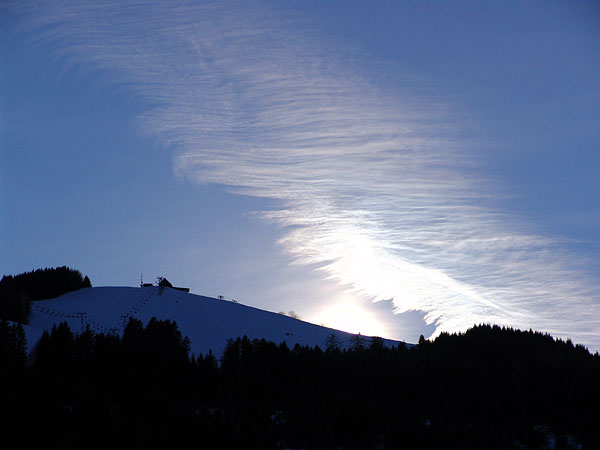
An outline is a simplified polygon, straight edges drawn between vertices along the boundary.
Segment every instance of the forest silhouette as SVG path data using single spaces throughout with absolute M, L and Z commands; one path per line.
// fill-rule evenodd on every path
M 331 338 L 320 347 L 294 346 L 241 337 L 230 340 L 222 356 L 189 354 L 189 341 L 180 332 L 175 322 L 153 319 L 145 326 L 138 319 L 130 319 L 122 336 L 114 334 L 73 333 L 65 322 L 44 333 L 28 361 L 22 326 L 2 321 L 0 358 L 5 442 L 28 448 L 49 444 L 62 448 L 143 448 L 262 449 L 302 448 L 309 449 L 422 449 L 455 448 L 468 449 L 547 448 L 550 439 L 557 449 L 599 449 L 597 405 L 600 401 L 600 357 L 581 346 L 536 332 L 482 325 L 460 334 L 443 334 L 433 341 L 422 339 L 419 345 L 387 347 L 380 338 L 357 337 L 346 350 Z

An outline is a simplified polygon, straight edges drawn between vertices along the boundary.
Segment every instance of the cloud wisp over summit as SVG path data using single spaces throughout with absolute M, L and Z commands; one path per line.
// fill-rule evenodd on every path
M 531 233 L 518 220 L 490 207 L 493 194 L 478 171 L 473 144 L 461 142 L 454 123 L 433 100 L 409 94 L 410 85 L 400 88 L 375 77 L 377 63 L 362 69 L 349 49 L 341 49 L 309 25 L 284 14 L 244 3 L 226 6 L 220 3 L 133 1 L 86 2 L 59 0 L 26 2 L 15 7 L 37 43 L 52 49 L 53 57 L 65 64 L 97 70 L 99 78 L 123 86 L 146 110 L 138 117 L 140 129 L 158 139 L 175 152 L 175 171 L 197 182 L 222 184 L 239 193 L 278 200 L 280 209 L 262 212 L 263 217 L 289 228 L 282 244 L 298 263 L 315 264 L 329 277 L 376 301 L 392 299 L 397 312 L 424 310 L 427 322 L 437 324 L 436 332 L 462 330 L 477 323 L 490 322 L 524 328 L 535 328 L 600 348 L 600 292 L 598 281 L 583 272 L 583 264 L 553 239 Z

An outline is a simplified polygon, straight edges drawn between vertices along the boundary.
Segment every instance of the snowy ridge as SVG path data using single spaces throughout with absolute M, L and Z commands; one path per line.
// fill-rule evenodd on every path
M 79 332 L 87 326 L 96 333 L 112 333 L 121 334 L 130 317 L 138 318 L 145 324 L 153 317 L 163 320 L 167 319 L 176 321 L 183 335 L 188 336 L 191 341 L 190 349 L 193 354 L 206 354 L 210 349 L 217 357 L 222 354 L 228 339 L 246 335 L 251 339 L 262 338 L 279 343 L 284 341 L 292 348 L 295 344 L 325 347 L 324 342 L 333 332 L 343 348 L 350 345 L 353 334 L 320 326 L 275 313 L 228 301 L 188 293 L 165 287 L 152 286 L 140 288 L 128 287 L 104 287 L 88 288 L 68 293 L 54 299 L 32 302 L 29 323 L 26 329 L 29 348 L 33 348 L 43 330 L 49 330 L 56 324 L 66 321 L 74 332 Z M 397 341 L 385 340 L 386 345 L 397 345 Z M 370 340 L 365 336 L 365 345 Z

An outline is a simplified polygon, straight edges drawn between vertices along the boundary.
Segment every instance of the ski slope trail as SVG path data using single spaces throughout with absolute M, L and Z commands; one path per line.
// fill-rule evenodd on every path
M 121 334 L 130 317 L 138 318 L 146 325 L 151 318 L 176 321 L 181 332 L 191 340 L 190 351 L 195 354 L 206 354 L 210 349 L 216 357 L 221 356 L 228 340 L 246 335 L 249 339 L 261 338 L 278 343 L 285 342 L 290 348 L 297 344 L 324 347 L 326 339 L 334 333 L 341 347 L 349 347 L 353 341 L 353 334 L 313 324 L 279 314 L 251 307 L 234 302 L 187 293 L 166 287 L 153 286 L 140 288 L 132 287 L 102 287 L 88 288 L 68 293 L 53 299 L 32 302 L 29 323 L 26 329 L 30 351 L 34 346 L 43 330 L 49 330 L 55 325 L 66 321 L 74 332 L 80 332 L 88 325 L 95 333 L 110 333 Z M 397 345 L 398 341 L 384 340 L 386 345 Z M 369 344 L 369 337 L 365 337 L 365 345 Z

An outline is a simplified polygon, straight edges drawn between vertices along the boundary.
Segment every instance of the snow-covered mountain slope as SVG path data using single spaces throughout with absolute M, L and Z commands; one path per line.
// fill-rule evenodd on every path
M 104 287 L 88 288 L 68 293 L 54 299 L 33 302 L 26 332 L 31 350 L 44 329 L 50 330 L 54 324 L 66 321 L 74 332 L 78 332 L 88 325 L 96 332 L 121 334 L 130 316 L 137 318 L 146 324 L 152 317 L 176 321 L 183 335 L 188 336 L 191 341 L 191 352 L 195 354 L 206 354 L 211 349 L 216 357 L 222 354 L 228 339 L 246 335 L 251 339 L 262 338 L 279 343 L 285 341 L 290 348 L 296 344 L 325 347 L 325 341 L 333 333 L 342 346 L 349 346 L 354 335 L 309 323 L 279 314 L 258 309 L 229 301 L 191 294 L 169 288 L 153 286 L 140 288 L 128 287 Z M 397 345 L 396 341 L 385 340 L 387 345 Z

